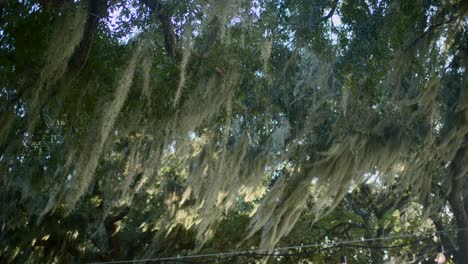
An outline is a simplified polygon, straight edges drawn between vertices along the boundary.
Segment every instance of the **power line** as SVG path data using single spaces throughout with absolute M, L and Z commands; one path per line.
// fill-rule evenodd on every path
M 423 241 L 432 239 L 432 237 L 427 237 L 419 240 L 415 240 L 410 242 L 392 246 L 375 246 L 357 245 L 347 245 L 346 247 L 362 248 L 371 249 L 388 249 L 399 248 L 414 244 L 418 243 Z
M 270 253 L 266 250 L 258 249 L 260 250 L 240 251 L 193 255 L 157 258 L 153 258 L 134 260 L 126 260 L 102 262 L 93 262 L 88 264 L 112 264 L 129 263 L 173 261 L 187 263 L 210 263 L 230 259 L 236 257 L 248 256 L 249 257 L 282 256 L 306 255 L 314 252 L 321 251 L 344 246 L 347 247 L 359 247 L 373 249 L 386 249 L 402 247 L 422 241 L 427 240 L 429 235 L 454 232 L 458 232 L 468 230 L 468 226 L 467 228 L 463 228 L 443 230 L 435 232 L 427 232 L 418 234 L 416 233 L 391 236 L 387 236 L 376 238 L 361 239 L 327 243 L 320 243 L 305 245 L 273 248 L 273 251 L 279 251 L 297 249 L 304 249 L 317 247 L 321 249 L 313 250 L 308 250 L 296 253 L 289 253 L 285 254 L 277 253 Z M 376 241 L 382 241 L 403 238 L 415 237 L 417 236 L 425 236 L 425 238 L 408 243 L 394 246 L 380 246 L 375 247 L 359 245 L 353 245 L 351 244 Z M 196 262 L 186 260 L 197 258 L 208 258 L 206 257 L 217 258 L 213 260 Z
M 231 260 L 235 258 L 242 257 L 258 258 L 270 256 L 273 257 L 295 257 L 300 256 L 309 255 L 316 252 L 327 250 L 334 248 L 341 247 L 338 245 L 334 245 L 336 246 L 331 246 L 314 250 L 307 250 L 299 252 L 293 253 L 254 253 L 256 252 L 248 253 L 243 253 L 231 255 L 223 257 L 218 257 L 210 260 L 202 261 L 196 261 L 190 260 L 192 261 L 182 260 L 178 259 L 170 260 L 169 261 L 184 263 L 190 263 L 194 264 L 203 263 L 218 263 L 224 261 Z M 160 261 L 168 261 L 166 260 L 157 260 Z

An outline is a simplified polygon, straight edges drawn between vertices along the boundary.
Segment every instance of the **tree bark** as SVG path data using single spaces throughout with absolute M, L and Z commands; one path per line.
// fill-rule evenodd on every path
M 458 249 L 455 253 L 455 263 L 460 263 L 461 264 L 468 259 L 468 228 L 468 215 L 465 209 L 466 197 L 464 197 L 465 186 L 467 174 L 468 154 L 468 146 L 465 139 L 465 144 L 458 150 L 454 159 L 451 164 L 451 190 L 448 197 L 448 201 L 451 207 L 457 224 L 457 228 L 464 229 L 457 232 L 457 243 Z
M 87 19 L 85 25 L 85 29 L 83 37 L 79 45 L 75 51 L 69 63 L 69 70 L 73 72 L 81 70 L 86 63 L 88 57 L 91 50 L 93 41 L 97 31 L 100 19 L 106 16 L 107 12 L 108 5 L 107 0 L 88 0 L 88 14 Z
M 142 3 L 149 7 L 152 13 L 154 13 L 160 22 L 162 27 L 165 44 L 165 48 L 169 55 L 174 56 L 179 55 L 179 50 L 177 46 L 177 39 L 175 35 L 175 31 L 171 21 L 171 15 L 167 13 L 167 12 L 163 7 L 159 0 L 141 0 Z
M 109 240 L 109 245 L 111 249 L 110 256 L 111 254 L 112 259 L 117 259 L 120 257 L 121 253 L 121 245 L 120 240 L 118 234 L 118 227 L 117 222 L 118 222 L 124 218 L 129 212 L 130 211 L 130 207 L 125 207 L 117 214 L 109 216 L 105 219 L 104 224 Z
M 451 241 L 447 235 L 446 233 L 438 233 L 437 236 L 439 237 L 444 249 L 451 250 L 451 251 L 455 249 L 455 248 Z M 443 223 L 439 216 L 440 215 L 435 215 L 432 220 L 435 226 L 437 231 L 441 231 L 445 230 L 446 227 L 444 227 Z

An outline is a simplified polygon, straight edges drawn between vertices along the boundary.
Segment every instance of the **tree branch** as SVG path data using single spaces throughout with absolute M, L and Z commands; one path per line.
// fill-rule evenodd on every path
M 445 249 L 449 248 L 454 249 L 456 249 L 455 248 L 448 236 L 444 233 L 439 233 L 436 235 L 440 236 L 440 240 Z M 435 216 L 438 218 L 433 218 L 432 220 L 435 226 L 437 231 L 441 231 L 444 230 L 444 226 L 442 220 L 439 218 L 441 217 Z
M 356 205 L 351 195 L 347 194 L 345 197 L 351 210 L 356 214 L 362 217 L 363 220 L 366 221 L 369 219 L 369 213 L 364 211 L 360 207 Z
M 83 37 L 79 45 L 75 51 L 71 59 L 69 64 L 70 70 L 75 71 L 80 71 L 85 65 L 90 53 L 92 46 L 93 41 L 97 31 L 100 19 L 106 15 L 108 6 L 107 0 L 88 0 L 88 14 L 85 26 L 85 29 Z
M 175 35 L 175 31 L 171 21 L 171 17 L 163 7 L 159 0 L 141 0 L 141 2 L 150 8 L 151 12 L 155 14 L 158 19 L 161 23 L 162 28 L 164 37 L 166 51 L 172 56 L 176 56 L 179 52 L 177 45 L 177 40 Z
M 105 220 L 104 223 L 105 228 L 109 237 L 109 244 L 111 247 L 111 255 L 113 259 L 117 259 L 120 255 L 120 249 L 121 249 L 119 236 L 118 238 L 117 234 L 118 232 L 118 227 L 117 222 L 121 220 L 129 213 L 130 209 L 130 207 L 125 207 L 123 210 L 118 213 L 117 214 L 108 216 Z
M 465 199 L 464 195 L 465 185 L 468 167 L 466 165 L 468 162 L 468 146 L 465 145 L 458 150 L 454 159 L 451 164 L 451 189 L 448 197 L 448 201 L 454 214 L 456 222 L 458 228 L 466 228 L 468 225 L 468 214 L 465 209 Z M 467 259 L 468 253 L 468 243 L 466 242 L 468 239 L 468 230 L 462 230 L 457 235 L 458 244 L 459 248 L 455 255 L 456 263 L 462 263 L 461 260 Z
M 323 17 L 322 16 L 322 21 L 326 21 L 327 20 L 333 16 L 335 12 L 339 2 L 339 0 L 335 0 L 332 5 L 332 7 L 330 11 L 329 10 L 328 14 Z
M 115 223 L 121 220 L 129 213 L 130 209 L 130 207 L 125 207 L 120 213 L 113 215 L 107 217 L 105 221 L 105 225 L 110 225 Z

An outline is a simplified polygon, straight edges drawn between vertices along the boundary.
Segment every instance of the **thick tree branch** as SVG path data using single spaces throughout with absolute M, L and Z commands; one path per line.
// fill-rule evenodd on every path
M 448 236 L 444 233 L 439 233 L 438 236 L 440 236 L 440 240 L 444 248 L 449 249 L 455 249 L 454 245 L 453 245 Z M 435 226 L 437 231 L 441 231 L 445 229 L 441 219 L 439 219 L 441 218 L 437 216 L 432 220 Z
M 130 207 L 125 207 L 122 211 L 117 214 L 108 216 L 105 221 L 105 223 L 106 225 L 110 225 L 115 223 L 121 220 L 129 213 L 130 209 Z
M 466 197 L 464 197 L 465 186 L 467 174 L 468 154 L 468 146 L 465 145 L 458 150 L 454 159 L 451 164 L 451 189 L 448 200 L 454 214 L 458 228 L 464 228 L 468 227 L 468 214 L 465 209 L 465 201 Z M 458 246 L 459 247 L 455 255 L 456 263 L 462 263 L 462 260 L 468 259 L 468 230 L 463 230 L 457 233 Z
M 164 38 L 166 51 L 172 56 L 176 56 L 179 52 L 177 45 L 177 39 L 176 39 L 174 27 L 171 21 L 171 17 L 163 7 L 159 0 L 141 0 L 142 3 L 149 7 L 152 13 L 154 13 L 160 22 L 162 27 Z
M 326 14 L 323 18 L 322 16 L 322 21 L 325 21 L 331 18 L 334 14 L 338 5 L 339 1 L 340 0 L 335 0 L 332 4 L 332 6 L 330 10 L 327 15 Z
M 108 6 L 107 0 L 88 0 L 88 16 L 86 21 L 84 34 L 82 39 L 78 47 L 75 51 L 73 56 L 70 61 L 69 66 L 71 71 L 79 71 L 86 63 L 88 57 L 91 50 L 93 41 L 97 31 L 100 19 L 106 15 Z
M 350 194 L 348 194 L 344 197 L 347 201 L 350 209 L 356 214 L 362 217 L 363 220 L 366 221 L 369 219 L 369 213 L 361 209 L 361 207 L 357 205 L 356 204 Z
M 117 214 L 108 216 L 105 220 L 104 223 L 105 228 L 109 237 L 109 244 L 111 248 L 111 255 L 113 259 L 118 259 L 116 258 L 120 257 L 121 251 L 120 240 L 118 236 L 117 235 L 119 229 L 118 226 L 117 222 L 118 222 L 124 218 L 129 212 L 130 211 L 130 207 L 125 207 L 123 210 L 118 213 Z

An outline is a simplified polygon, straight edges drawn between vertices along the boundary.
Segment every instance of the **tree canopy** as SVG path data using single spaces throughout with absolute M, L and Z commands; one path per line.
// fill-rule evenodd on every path
M 0 261 L 8 263 L 74 263 L 127 260 L 251 249 L 262 249 L 263 258 L 240 257 L 226 261 L 245 262 L 254 261 L 331 263 L 341 252 L 337 249 L 282 256 L 276 247 L 368 238 L 358 247 L 344 247 L 353 264 L 413 261 L 433 263 L 435 242 L 415 243 L 408 236 L 390 241 L 379 239 L 393 235 L 414 234 L 456 229 L 455 233 L 440 233 L 439 237 L 453 263 L 461 263 L 468 258 L 468 82 L 468 3 L 461 0 L 319 0 L 252 0 L 133 0 L 129 1 L 103 0 L 28 0 L 0 2 Z

